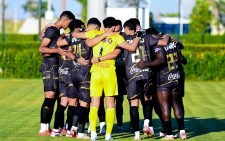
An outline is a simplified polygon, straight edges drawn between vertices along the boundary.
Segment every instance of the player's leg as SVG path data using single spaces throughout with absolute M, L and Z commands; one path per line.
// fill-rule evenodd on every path
M 182 139 L 186 139 L 187 137 L 187 135 L 185 131 L 184 120 L 184 115 L 183 106 L 182 97 L 179 92 L 180 92 L 179 89 L 174 89 L 172 92 L 173 100 L 173 104 L 172 104 L 174 112 L 175 117 L 178 125 L 179 137 Z
M 123 93 L 119 93 L 119 94 L 120 95 L 116 96 L 116 112 L 117 126 L 118 126 L 117 129 L 118 132 L 123 132 L 124 131 L 123 126 L 123 105 L 124 97 Z
M 105 113 L 104 98 L 106 97 L 102 96 L 100 102 L 99 111 L 98 109 L 98 114 L 100 125 L 100 132 L 99 130 L 100 135 L 105 135 L 106 131 L 105 118 Z
M 41 123 L 41 127 L 39 133 L 39 135 L 45 135 L 49 136 L 51 133 L 50 128 L 50 124 L 52 117 L 54 109 L 54 105 L 56 100 L 56 96 L 58 91 L 58 68 L 55 64 L 57 63 L 57 60 L 50 60 L 44 59 L 44 61 L 41 65 L 40 72 L 42 73 L 44 88 L 44 92 L 45 98 L 41 108 L 40 115 Z
M 66 96 L 66 84 L 64 82 L 60 81 L 59 82 L 59 93 L 60 93 L 59 95 L 57 107 L 55 114 L 54 129 L 52 131 L 51 136 L 54 137 L 62 135 L 61 132 L 63 130 L 64 124 L 64 112 L 68 104 L 68 98 Z
M 163 89 L 165 90 L 159 90 L 157 93 L 157 95 L 159 102 L 162 112 L 162 121 L 163 131 L 165 131 L 166 136 L 163 138 L 168 139 L 174 139 L 172 133 L 171 115 L 171 98 L 170 93 L 168 89 Z
M 90 92 L 91 100 L 90 107 L 89 120 L 91 128 L 91 140 L 97 140 L 96 125 L 97 124 L 98 110 L 100 103 L 100 99 L 102 95 L 103 90 L 102 79 L 102 73 L 100 72 L 92 72 L 91 75 L 90 88 Z
M 135 135 L 134 140 L 141 140 L 139 125 L 139 119 L 140 121 L 138 108 L 139 106 L 139 101 L 141 94 L 140 96 L 142 89 L 143 91 L 143 87 L 139 87 L 139 85 L 137 85 L 137 81 L 133 81 L 128 83 L 128 98 L 130 105 L 130 115 L 132 130 L 134 131 Z

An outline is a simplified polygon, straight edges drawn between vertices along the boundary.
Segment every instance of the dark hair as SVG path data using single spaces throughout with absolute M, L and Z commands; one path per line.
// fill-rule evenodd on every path
M 71 32 L 76 28 L 85 28 L 85 24 L 80 20 L 79 19 L 75 19 L 71 21 L 69 25 L 69 28 Z
M 108 17 L 104 19 L 103 22 L 104 28 L 110 28 L 114 26 L 116 26 L 116 19 L 113 17 Z
M 116 26 L 120 25 L 122 28 L 122 24 L 121 20 L 116 20 L 115 22 Z
M 131 18 L 129 19 L 135 26 L 140 25 L 140 23 L 139 19 L 135 18 Z
M 70 18 L 68 19 L 74 20 L 75 18 L 74 14 L 70 11 L 63 11 L 60 16 L 60 18 L 65 17 Z
M 154 28 L 148 28 L 147 30 L 146 28 L 146 33 L 149 34 L 159 35 L 159 32 Z
M 136 31 L 136 27 L 131 20 L 127 20 L 124 24 L 123 26 L 124 28 L 127 27 L 130 29 L 128 30 L 132 30 Z
M 87 25 L 92 24 L 99 25 L 97 26 L 101 27 L 101 23 L 97 18 L 93 17 L 94 18 L 90 18 L 88 21 Z

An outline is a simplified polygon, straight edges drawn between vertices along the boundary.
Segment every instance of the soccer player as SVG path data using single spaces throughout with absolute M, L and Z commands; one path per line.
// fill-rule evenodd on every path
M 178 51 L 178 47 L 175 42 L 173 42 L 170 38 L 170 40 L 167 45 L 162 49 L 164 50 L 158 50 L 158 52 L 163 51 L 164 53 L 163 58 L 164 56 L 165 60 L 158 68 L 158 72 L 157 77 L 158 77 L 157 88 L 157 96 L 162 111 L 161 116 L 162 124 L 165 135 L 164 139 L 174 139 L 173 135 L 172 135 L 171 114 L 171 107 L 173 107 L 174 112 L 178 125 L 180 138 L 182 139 L 186 139 L 187 137 L 184 126 L 184 112 L 180 101 L 182 97 L 180 94 L 179 87 L 179 83 L 180 74 L 179 70 L 178 65 L 180 58 Z M 139 67 L 143 68 L 148 67 L 152 65 L 152 62 L 143 62 L 143 60 L 142 59 L 139 63 Z
M 127 84 L 127 82 L 125 64 L 124 59 L 125 61 L 123 49 L 120 54 L 116 59 L 116 72 L 117 76 L 118 90 L 118 97 L 117 95 L 115 99 L 116 101 L 116 112 L 117 126 L 117 130 L 118 132 L 122 132 L 124 131 L 123 126 L 123 107 L 124 95 L 127 94 L 127 88 L 126 90 Z M 115 32 L 117 32 L 121 35 L 123 36 L 122 29 L 122 22 L 120 20 L 116 20 L 116 23 Z
M 59 36 L 60 36 L 60 31 L 58 30 L 62 28 L 64 29 L 68 28 L 69 23 L 76 17 L 69 11 L 64 11 L 60 16 L 60 17 L 54 25 L 47 28 L 46 28 L 42 42 L 39 48 L 39 52 L 42 53 L 43 57 L 43 61 L 40 68 L 40 71 L 42 74 L 44 86 L 44 92 L 45 98 L 41 108 L 41 127 L 39 133 L 39 135 L 50 135 L 50 124 L 54 109 L 54 106 L 58 89 L 58 54 L 64 55 L 65 54 L 61 49 L 56 47 L 56 42 Z
M 90 40 L 87 40 L 87 44 L 90 46 L 96 45 L 93 48 L 93 57 L 97 58 L 98 63 L 92 65 L 91 72 L 91 84 L 90 88 L 91 102 L 91 107 L 89 117 L 90 122 L 91 126 L 91 139 L 93 140 L 97 140 L 96 125 L 97 115 L 98 109 L 100 102 L 100 98 L 102 95 L 103 90 L 104 90 L 106 106 L 106 123 L 107 127 L 106 131 L 105 140 L 112 140 L 111 134 L 113 126 L 115 113 L 115 106 L 114 97 L 119 94 L 118 93 L 117 86 L 117 82 L 115 70 L 115 60 L 110 59 L 112 60 L 101 61 L 101 56 L 102 56 L 109 53 L 114 51 L 114 49 L 118 46 L 132 51 L 136 50 L 136 48 L 140 39 L 139 37 L 135 38 L 133 43 L 131 44 L 127 43 L 123 38 L 122 36 L 117 33 L 114 32 L 115 28 L 115 18 L 111 17 L 107 17 L 107 18 L 103 20 L 104 28 L 104 33 L 111 33 L 115 34 L 105 38 L 104 34 L 96 37 Z M 104 40 L 99 43 L 95 41 L 99 39 Z M 92 34 L 94 36 L 98 35 L 95 33 L 94 35 Z
M 139 99 L 141 95 L 144 95 L 146 99 L 149 99 L 148 91 L 150 86 L 151 86 L 151 70 L 147 68 L 148 69 L 141 69 L 137 68 L 136 63 L 141 59 L 148 60 L 151 58 L 150 53 L 150 47 L 151 47 L 158 44 L 159 45 L 164 45 L 168 42 L 168 37 L 163 38 L 165 39 L 160 40 L 155 38 L 150 35 L 144 35 L 141 40 L 136 50 L 132 50 L 128 49 L 124 50 L 125 61 L 127 78 L 128 78 L 128 99 L 130 103 L 131 107 L 130 108 L 130 114 L 131 118 L 132 126 L 135 132 L 135 135 L 134 140 L 141 140 L 139 128 L 139 115 L 138 111 Z M 129 20 L 124 23 L 124 29 L 125 33 L 124 37 L 128 43 L 130 43 L 134 42 L 136 26 L 132 20 Z M 116 56 L 120 53 L 120 49 L 116 49 L 114 52 L 101 57 L 100 56 L 100 60 L 112 59 L 110 58 Z

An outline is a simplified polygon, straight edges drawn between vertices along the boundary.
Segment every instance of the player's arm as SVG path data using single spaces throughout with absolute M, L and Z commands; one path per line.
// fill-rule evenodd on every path
M 68 45 L 72 42 L 72 38 L 73 38 L 71 34 L 64 36 L 60 36 L 58 40 L 57 41 L 57 46 L 64 46 Z
M 157 44 L 157 45 L 162 46 L 168 45 L 166 44 L 168 43 L 170 36 L 167 34 L 165 34 L 162 39 L 159 40 Z
M 110 32 L 112 31 L 108 32 L 105 32 L 101 34 L 100 34 L 97 36 L 93 38 L 89 39 L 87 39 L 85 43 L 86 43 L 87 46 L 92 47 L 96 45 L 104 39 L 109 36 L 111 36 L 118 33 L 114 32 Z
M 93 65 L 94 64 L 102 61 L 114 59 L 121 53 L 121 49 L 117 48 L 112 52 L 107 54 L 101 57 L 95 58 L 94 56 L 91 61 Z
M 39 48 L 39 52 L 43 54 L 48 54 L 59 53 L 57 48 L 48 48 L 47 46 L 51 41 L 51 39 L 47 38 L 43 38 L 42 42 Z
M 180 49 L 178 51 L 178 58 L 179 62 L 183 64 L 184 65 L 188 64 L 187 63 L 187 59 L 186 58 L 182 53 Z
M 129 51 L 134 52 L 138 46 L 139 42 L 141 39 L 140 37 L 136 37 L 133 41 L 133 42 L 134 43 L 130 44 L 125 41 L 118 45 L 124 49 L 128 50 Z
M 72 35 L 74 38 L 85 39 L 89 38 L 88 37 L 86 34 L 86 32 L 73 32 Z
M 158 48 L 158 49 L 155 50 L 155 52 L 156 58 L 152 61 L 147 62 L 142 60 L 142 59 L 137 63 L 137 67 L 142 68 L 142 69 L 146 67 L 157 67 L 164 63 L 166 60 L 164 55 L 163 50 Z

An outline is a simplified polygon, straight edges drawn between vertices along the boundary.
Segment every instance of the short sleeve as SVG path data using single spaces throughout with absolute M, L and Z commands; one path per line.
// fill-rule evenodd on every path
M 150 46 L 154 46 L 158 44 L 159 40 L 159 38 L 154 37 L 151 35 L 148 36 L 149 40 L 149 44 Z
M 44 34 L 44 38 L 52 39 L 56 39 L 57 38 L 59 34 L 58 33 L 58 29 L 55 27 L 49 27 L 47 28 L 46 29 Z
M 67 43 L 70 44 L 72 43 L 73 36 L 70 34 L 68 36 L 64 36 L 66 37 L 64 38 Z
M 117 45 L 119 45 L 125 41 L 123 37 L 120 35 L 118 35 L 117 40 Z
M 154 49 L 154 53 L 157 54 L 161 52 L 163 52 L 163 50 L 161 46 L 155 46 Z

